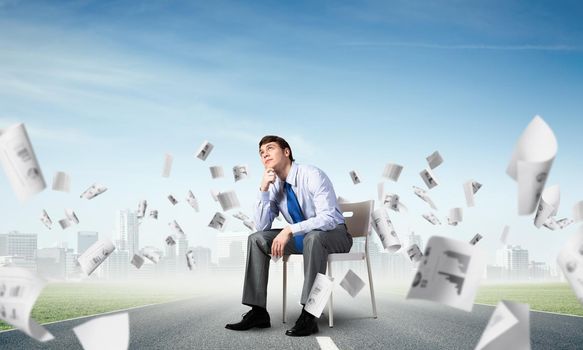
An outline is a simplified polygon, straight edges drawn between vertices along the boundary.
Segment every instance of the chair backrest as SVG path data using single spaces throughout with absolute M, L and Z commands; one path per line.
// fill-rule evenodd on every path
M 358 237 L 367 236 L 369 231 L 371 216 L 374 207 L 374 203 L 373 199 L 368 201 L 352 203 L 344 202 L 338 203 L 340 211 L 343 213 L 348 232 L 354 237 Z

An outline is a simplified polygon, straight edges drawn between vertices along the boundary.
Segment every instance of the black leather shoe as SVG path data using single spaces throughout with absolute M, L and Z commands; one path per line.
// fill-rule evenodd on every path
M 253 309 L 243 315 L 243 318 L 241 322 L 226 325 L 225 328 L 232 330 L 243 331 L 248 330 L 252 328 L 267 328 L 271 327 L 270 322 L 270 317 L 267 311 L 263 311 L 263 312 Z
M 313 317 L 307 317 L 302 314 L 298 319 L 296 323 L 292 329 L 286 331 L 286 336 L 308 336 L 319 332 L 317 323 L 317 319 Z

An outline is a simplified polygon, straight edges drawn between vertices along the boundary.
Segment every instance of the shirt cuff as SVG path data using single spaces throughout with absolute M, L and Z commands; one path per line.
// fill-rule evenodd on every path
M 291 224 L 290 227 L 291 231 L 293 235 L 293 236 L 297 236 L 302 235 L 304 234 L 304 230 L 303 232 L 301 225 L 301 221 L 300 223 Z
M 263 192 L 264 191 L 259 191 L 258 198 L 261 202 L 269 202 L 270 198 L 270 193 L 269 191 Z

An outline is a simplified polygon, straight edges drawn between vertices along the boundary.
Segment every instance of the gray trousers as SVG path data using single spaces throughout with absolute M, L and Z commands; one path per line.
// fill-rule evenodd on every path
M 303 244 L 304 270 L 304 280 L 301 298 L 301 304 L 305 305 L 315 279 L 318 273 L 326 274 L 328 253 L 344 253 L 349 252 L 352 246 L 352 237 L 348 232 L 345 225 L 341 224 L 334 229 L 329 231 L 316 230 L 306 233 Z M 252 233 L 248 239 L 246 269 L 243 292 L 242 303 L 249 306 L 259 306 L 266 309 L 267 289 L 271 247 L 274 238 L 280 233 L 280 228 Z M 290 239 L 284 248 L 284 255 L 302 254 L 296 249 L 294 239 Z

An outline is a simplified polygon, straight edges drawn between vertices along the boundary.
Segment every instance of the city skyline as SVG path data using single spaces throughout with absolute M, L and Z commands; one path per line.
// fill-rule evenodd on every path
M 265 134 L 280 134 L 290 142 L 298 162 L 317 165 L 331 178 L 337 194 L 353 201 L 376 199 L 378 181 L 387 162 L 405 166 L 399 182 L 386 182 L 385 190 L 399 194 L 409 213 L 389 213 L 402 240 L 411 229 L 426 239 L 435 234 L 467 241 L 477 233 L 484 235 L 480 245 L 493 261 L 503 227 L 510 225 L 509 244 L 526 246 L 537 260 L 553 262 L 565 240 L 578 226 L 554 231 L 534 228 L 531 216 L 517 216 L 517 184 L 504 172 L 518 137 L 535 115 L 541 115 L 557 136 L 559 150 L 546 185 L 560 184 L 562 192 L 558 217 L 570 217 L 572 205 L 583 198 L 579 177 L 583 170 L 578 152 L 583 121 L 580 115 L 583 72 L 580 67 L 583 41 L 577 15 L 580 5 L 561 3 L 531 8 L 525 0 L 503 6 L 468 4 L 451 10 L 437 2 L 427 8 L 405 2 L 361 4 L 245 4 L 228 1 L 217 4 L 171 2 L 162 4 L 93 2 L 74 4 L 11 1 L 0 3 L 0 31 L 11 34 L 0 37 L 0 129 L 21 121 L 26 125 L 48 186 L 57 170 L 71 175 L 71 193 L 46 190 L 19 204 L 5 176 L 0 181 L 0 232 L 37 232 L 42 247 L 66 240 L 73 246 L 77 230 L 100 232 L 100 236 L 114 238 L 116 210 L 135 210 L 142 199 L 160 212 L 158 221 L 145 220 L 140 228 L 140 244 L 156 245 L 171 232 L 166 224 L 177 219 L 193 245 L 214 247 L 218 232 L 206 226 L 216 211 L 222 210 L 209 194 L 210 190 L 236 190 L 244 213 L 251 215 L 262 170 L 257 153 L 258 140 Z M 429 191 L 442 223 L 450 208 L 464 207 L 464 221 L 457 226 L 432 226 L 420 216 L 430 209 L 412 193 L 412 186 L 423 186 L 418 173 L 427 166 L 425 158 L 438 149 L 445 162 L 434 171 L 440 185 Z M 55 222 L 64 216 L 64 208 L 73 208 L 81 221 L 66 230 L 44 228 L 38 217 L 44 208 Z M 470 179 L 483 183 L 472 208 L 466 208 L 462 185 Z M 96 181 L 109 189 L 91 201 L 77 197 Z M 233 165 L 249 164 L 249 178 L 235 183 L 230 173 Z M 215 146 L 206 162 L 196 158 L 194 153 L 206 139 Z M 175 156 L 169 179 L 161 176 L 166 152 Z M 190 189 L 199 201 L 200 213 L 184 203 Z M 213 180 L 208 169 L 216 164 L 224 167 L 225 177 Z M 239 220 L 229 220 L 226 230 L 248 232 Z M 355 169 L 363 182 L 354 186 L 347 172 Z M 166 198 L 170 193 L 180 202 L 174 207 Z M 412 32 L 411 25 L 424 23 Z

